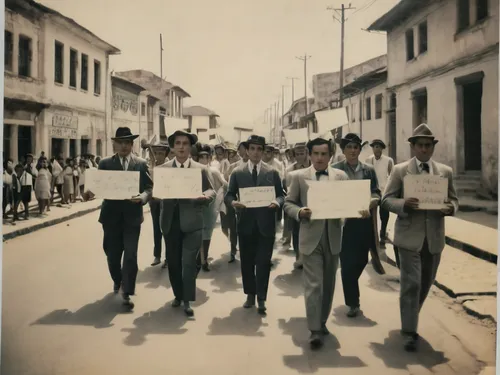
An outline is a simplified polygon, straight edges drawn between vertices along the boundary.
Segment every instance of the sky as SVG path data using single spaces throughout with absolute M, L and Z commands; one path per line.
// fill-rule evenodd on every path
M 341 8 L 341 0 L 91 0 L 37 0 L 71 18 L 123 52 L 110 58 L 110 69 L 119 71 L 144 68 L 160 76 L 160 33 L 163 37 L 163 75 L 169 81 L 181 87 L 192 96 L 185 101 L 185 106 L 200 105 L 215 111 L 220 117 L 219 121 L 224 126 L 250 126 L 262 122 L 265 109 L 280 99 L 283 85 L 285 85 L 285 112 L 291 104 L 291 81 L 286 77 L 295 77 L 295 100 L 304 93 L 304 64 L 297 56 L 311 56 L 307 63 L 307 76 L 308 96 L 312 96 L 312 74 L 338 71 L 340 66 L 340 23 L 332 18 L 333 14 L 339 19 L 339 14 L 326 7 Z M 387 52 L 385 34 L 364 32 L 371 23 L 395 5 L 399 0 L 352 0 L 351 6 L 358 9 L 346 11 L 345 38 L 345 69 Z

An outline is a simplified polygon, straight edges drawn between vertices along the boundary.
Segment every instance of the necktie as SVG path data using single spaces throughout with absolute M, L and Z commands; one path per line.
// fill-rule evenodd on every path
M 252 171 L 252 178 L 255 185 L 257 184 L 257 167 L 255 164 Z
M 430 173 L 430 171 L 429 164 L 427 163 L 421 163 L 422 172 L 423 171 L 429 173 Z
M 328 171 L 324 170 L 325 171 L 317 171 L 316 174 L 316 178 L 319 182 L 321 175 L 329 176 L 328 175 Z
M 184 168 L 184 164 L 181 164 L 180 168 Z
M 126 171 L 128 166 L 127 165 L 127 158 L 123 157 L 123 170 Z

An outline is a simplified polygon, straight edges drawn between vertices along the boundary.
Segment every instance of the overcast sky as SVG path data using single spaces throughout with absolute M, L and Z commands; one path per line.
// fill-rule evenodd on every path
M 186 101 L 185 105 L 202 105 L 215 111 L 221 116 L 220 121 L 225 126 L 248 125 L 263 117 L 265 108 L 277 101 L 281 93 L 281 85 L 285 85 L 285 108 L 289 107 L 291 100 L 291 83 L 286 77 L 297 77 L 295 98 L 304 95 L 303 62 L 294 57 L 307 54 L 312 56 L 308 63 L 307 83 L 310 91 L 312 74 L 339 71 L 340 24 L 332 18 L 332 11 L 325 10 L 329 6 L 340 8 L 341 0 L 94 0 L 37 0 L 45 5 L 54 9 L 73 19 L 122 51 L 122 55 L 111 57 L 111 70 L 145 69 L 160 75 L 159 34 L 163 33 L 163 73 L 167 79 L 189 92 L 192 98 Z M 345 68 L 386 53 L 386 38 L 384 34 L 370 33 L 362 30 L 396 4 L 399 0 L 353 0 L 352 5 L 356 10 L 347 12 L 345 48 Z

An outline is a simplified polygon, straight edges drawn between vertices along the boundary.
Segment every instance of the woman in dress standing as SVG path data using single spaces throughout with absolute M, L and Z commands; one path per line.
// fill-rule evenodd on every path
M 66 159 L 66 164 L 64 167 L 62 174 L 64 179 L 63 186 L 63 204 L 68 204 L 73 201 L 74 193 L 74 178 L 73 171 L 74 173 L 73 165 L 73 161 L 70 157 Z
M 38 164 L 39 169 L 37 178 L 35 182 L 35 196 L 38 202 L 39 210 L 39 215 L 42 216 L 45 210 L 49 208 L 50 201 L 51 197 L 51 186 L 52 176 L 48 168 L 48 161 L 46 157 L 41 157 Z

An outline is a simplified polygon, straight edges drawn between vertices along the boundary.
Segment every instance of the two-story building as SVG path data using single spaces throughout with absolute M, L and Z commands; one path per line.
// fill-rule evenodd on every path
M 434 154 L 435 159 L 449 165 L 459 174 L 477 176 L 483 188 L 495 194 L 498 190 L 498 84 L 499 23 L 498 18 L 499 2 L 488 0 L 431 0 L 423 1 L 401 0 L 398 4 L 372 24 L 368 30 L 387 31 L 388 70 L 387 87 L 396 96 L 392 103 L 395 110 L 394 132 L 396 136 L 397 160 L 409 159 L 412 154 L 406 140 L 420 123 L 428 123 L 439 141 Z
M 201 106 L 190 106 L 183 109 L 182 113 L 184 118 L 188 120 L 188 127 L 191 133 L 197 134 L 200 141 L 204 143 L 208 143 L 210 136 L 216 133 L 216 130 L 219 126 L 217 120 L 219 116 L 218 114 L 211 110 Z
M 184 99 L 190 97 L 189 93 L 180 87 L 173 84 L 148 71 L 138 69 L 115 73 L 117 76 L 125 78 L 147 89 L 149 93 L 159 100 L 159 110 L 158 114 L 159 124 L 158 133 L 153 133 L 159 136 L 160 140 L 165 140 L 168 134 L 172 134 L 175 130 L 184 129 L 189 129 L 188 120 L 183 117 L 183 105 Z
M 300 121 L 302 117 L 306 116 L 306 105 L 305 96 L 295 100 L 291 105 L 288 111 L 284 114 L 282 119 L 283 129 L 296 129 L 302 127 Z M 310 113 L 317 109 L 315 103 L 315 98 L 308 98 L 308 106 L 307 110 L 309 114 Z

